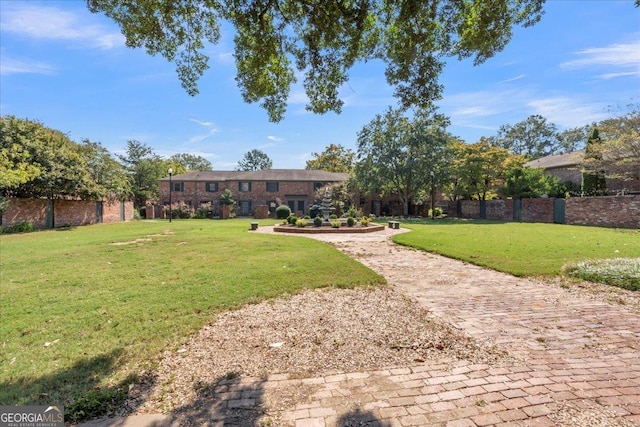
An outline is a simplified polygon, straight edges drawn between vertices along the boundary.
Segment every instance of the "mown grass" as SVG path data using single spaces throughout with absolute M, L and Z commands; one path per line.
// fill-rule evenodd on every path
M 0 324 L 0 405 L 31 404 L 59 404 L 67 406 L 94 388 L 104 389 L 109 399 L 143 370 L 153 368 L 163 350 L 176 348 L 206 323 L 214 320 L 216 312 L 309 288 L 366 286 L 384 284 L 383 278 L 331 247 L 311 239 L 250 233 L 248 220 L 213 221 L 209 220 L 181 220 L 170 223 L 163 221 L 149 221 L 80 227 L 72 229 L 0 236 L 1 263 Z
M 563 265 L 588 260 L 612 258 L 640 258 L 640 230 L 620 229 L 553 224 L 449 220 L 403 221 L 401 226 L 411 228 L 413 232 L 400 234 L 394 237 L 394 241 L 400 244 L 420 249 L 519 276 L 549 276 L 561 274 Z

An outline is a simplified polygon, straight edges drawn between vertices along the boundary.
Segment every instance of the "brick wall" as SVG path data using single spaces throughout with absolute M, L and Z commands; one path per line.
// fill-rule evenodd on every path
M 29 222 L 36 228 L 47 228 L 47 223 L 48 205 L 51 201 L 44 199 L 14 199 L 16 198 L 8 200 L 8 209 L 2 216 L 2 226 L 7 227 L 25 222 Z
M 471 218 L 480 219 L 480 202 L 471 200 L 462 200 L 461 203 L 461 208 L 462 218 Z
M 9 199 L 9 208 L 2 216 L 2 226 L 6 227 L 28 221 L 36 228 L 43 229 L 53 227 L 76 226 L 94 224 L 101 222 L 109 223 L 122 221 L 121 210 L 122 202 L 65 200 L 31 199 Z M 125 221 L 133 220 L 133 202 L 124 202 Z M 102 202 L 102 222 L 98 215 L 98 206 Z
M 611 227 L 640 228 L 640 195 L 632 195 L 628 196 L 582 197 L 573 197 L 565 200 L 565 224 L 588 225 Z M 539 222 L 554 223 L 554 198 L 549 198 L 521 199 L 521 220 L 525 222 Z M 488 220 L 511 220 L 513 216 L 513 200 L 492 200 L 486 202 L 486 214 Z M 462 218 L 480 219 L 480 201 L 461 200 Z M 449 202 L 448 207 L 448 216 L 456 217 L 456 202 Z
M 555 198 L 532 198 L 528 199 L 522 199 L 521 221 L 526 222 L 542 222 L 553 223 L 554 203 Z
M 68 226 L 96 224 L 98 222 L 96 201 L 59 200 L 54 200 L 54 228 Z
M 640 195 L 635 195 L 631 196 L 615 196 L 597 197 L 571 198 L 566 200 L 565 215 L 567 224 L 588 225 L 592 225 L 612 227 L 640 228 Z
M 495 200 L 486 200 L 486 219 L 491 220 L 508 221 L 513 219 L 513 200 L 506 200 L 499 199 Z M 455 209 L 453 212 L 455 213 Z

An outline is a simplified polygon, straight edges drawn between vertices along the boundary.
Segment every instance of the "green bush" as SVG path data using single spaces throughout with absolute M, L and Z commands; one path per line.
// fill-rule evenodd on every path
M 369 217 L 364 216 L 360 218 L 360 222 L 363 227 L 365 227 L 369 225 L 371 221 L 371 218 Z
M 362 211 L 358 209 L 354 206 L 351 206 L 343 216 L 344 217 L 348 218 L 349 217 L 356 218 L 360 218 L 362 215 Z
M 337 219 L 337 215 L 335 214 L 331 214 L 329 217 L 330 220 L 334 220 Z
M 323 220 L 320 216 L 316 216 L 313 221 L 315 226 L 318 227 L 322 226 Z
M 348 216 L 350 217 L 347 217 L 347 224 L 349 227 L 353 227 L 355 224 L 355 220 L 352 216 Z
M 198 208 L 196 209 L 195 214 L 195 218 L 200 219 L 212 218 L 212 211 L 210 203 L 207 204 L 203 204 Z
M 305 215 L 303 218 L 307 220 L 311 219 L 311 216 L 309 215 Z
M 279 205 L 276 209 L 276 218 L 279 219 L 284 219 L 288 218 L 291 214 L 291 209 L 286 205 Z
M 332 228 L 340 228 L 340 227 L 342 223 L 340 220 L 336 219 L 332 219 L 330 222 Z
M 437 217 L 442 216 L 443 212 L 443 209 L 439 207 L 435 207 L 433 210 L 434 215 L 433 216 Z M 428 216 L 431 217 L 432 217 L 432 209 L 429 209 L 428 212 Z
M 298 219 L 295 215 L 289 215 L 287 219 L 287 222 L 292 225 L 295 225 Z
M 303 218 L 299 219 L 297 219 L 296 224 L 297 227 L 303 228 L 307 226 L 307 220 Z
M 35 230 L 35 229 L 31 223 L 27 221 L 24 221 L 24 222 L 10 226 L 2 228 L 2 233 L 7 234 L 20 233 L 31 232 Z

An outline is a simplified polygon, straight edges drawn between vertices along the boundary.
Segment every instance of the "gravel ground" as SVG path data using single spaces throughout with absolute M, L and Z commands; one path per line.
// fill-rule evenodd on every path
M 206 326 L 183 347 L 176 351 L 166 352 L 154 379 L 130 395 L 129 408 L 137 413 L 153 413 L 169 411 L 194 401 L 198 392 L 205 387 L 214 387 L 221 379 L 239 376 L 263 377 L 276 373 L 287 373 L 294 378 L 310 377 L 320 373 L 324 374 L 370 370 L 393 366 L 404 366 L 430 360 L 465 360 L 496 365 L 508 359 L 507 355 L 495 348 L 484 348 L 448 325 L 429 318 L 429 313 L 412 301 L 388 287 L 373 289 L 330 289 L 310 291 L 252 305 L 220 315 L 215 322 Z

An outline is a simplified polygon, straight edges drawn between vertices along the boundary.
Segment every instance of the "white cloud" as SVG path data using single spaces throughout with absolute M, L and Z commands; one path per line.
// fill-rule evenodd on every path
M 4 6 L 1 20 L 2 30 L 24 36 L 37 39 L 73 41 L 84 47 L 109 49 L 119 46 L 124 46 L 124 36 L 118 32 L 110 30 L 101 25 L 86 23 L 86 18 L 75 13 L 52 7 L 27 4 Z
M 605 111 L 606 105 L 601 103 L 591 102 L 587 102 L 577 99 L 566 97 L 548 97 L 550 98 L 534 99 L 526 104 L 533 108 L 535 114 L 539 114 L 548 119 L 549 122 L 554 123 L 567 128 L 583 126 L 592 122 L 603 120 L 609 116 Z
M 268 139 L 275 142 L 280 142 L 284 140 L 285 139 L 275 136 L 270 135 L 266 137 Z
M 619 69 L 627 71 L 606 73 L 598 76 L 605 79 L 623 76 L 633 75 L 640 76 L 640 41 L 626 43 L 617 43 L 605 47 L 595 48 L 591 48 L 576 52 L 575 55 L 580 55 L 579 59 L 564 62 L 560 64 L 561 68 L 566 69 L 578 69 L 596 67 L 603 67 Z
M 463 118 L 479 118 L 497 115 L 507 112 L 511 112 L 521 110 L 524 104 L 531 96 L 530 90 L 522 89 L 519 90 L 511 89 L 509 90 L 488 90 L 469 92 L 447 95 L 438 103 L 447 115 L 451 116 L 452 120 Z
M 3 54 L 0 58 L 0 74 L 4 75 L 17 74 L 23 74 L 27 73 L 32 74 L 40 74 L 49 75 L 54 74 L 55 69 L 52 65 L 42 62 L 35 61 L 27 59 L 18 59 L 7 57 Z
M 199 143 L 208 138 L 214 135 L 218 132 L 218 129 L 214 128 L 207 132 L 209 133 L 192 136 L 188 141 L 189 144 L 195 144 Z
M 524 74 L 521 74 L 514 77 L 504 80 L 503 80 L 498 83 L 506 83 L 516 81 L 524 78 L 528 75 Z
M 206 122 L 195 119 L 190 119 L 188 120 L 201 125 L 203 126 L 210 127 L 214 124 L 211 122 Z

